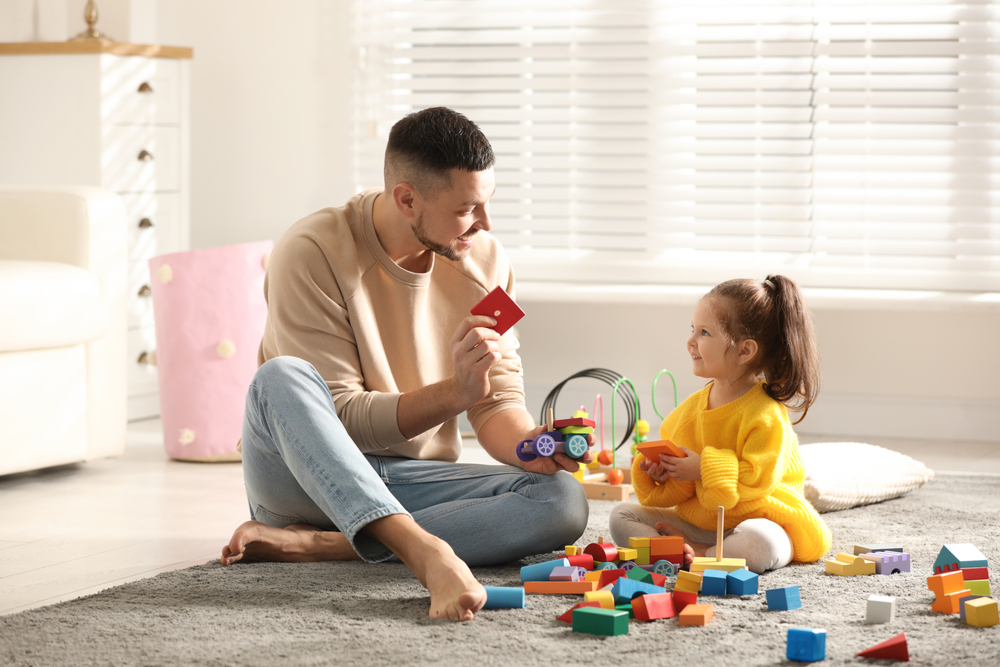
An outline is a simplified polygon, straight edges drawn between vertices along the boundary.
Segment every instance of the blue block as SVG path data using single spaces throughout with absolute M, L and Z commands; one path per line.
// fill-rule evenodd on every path
M 793 610 L 801 607 L 799 588 L 797 585 L 783 588 L 766 590 L 766 597 L 769 610 Z
M 758 575 L 745 569 L 741 569 L 729 573 L 727 576 L 727 594 L 732 595 L 754 595 L 758 593 Z
M 555 567 L 569 567 L 570 563 L 566 557 L 554 560 L 530 565 L 522 567 L 520 571 L 522 583 L 532 581 L 548 581 L 552 571 Z
M 524 608 L 526 603 L 525 595 L 525 591 L 523 587 L 502 587 L 484 586 L 487 595 L 487 599 L 483 609 Z
M 825 659 L 826 629 L 798 628 L 789 628 L 787 635 L 787 644 L 786 657 L 790 660 L 813 662 Z
M 724 596 L 727 592 L 727 572 L 722 570 L 717 570 L 705 569 L 702 574 L 701 595 L 713 595 Z
M 627 578 L 628 577 L 620 577 L 613 583 L 612 592 L 616 605 L 630 602 L 635 597 L 639 595 L 648 594 L 664 593 L 666 589 L 653 584 Z

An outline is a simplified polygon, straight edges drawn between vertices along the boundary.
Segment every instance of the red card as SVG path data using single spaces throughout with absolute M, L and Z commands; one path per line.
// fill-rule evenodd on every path
M 494 318 L 498 323 L 493 328 L 498 334 L 502 335 L 524 316 L 524 313 L 502 287 L 497 286 L 469 311 L 474 315 L 483 315 Z

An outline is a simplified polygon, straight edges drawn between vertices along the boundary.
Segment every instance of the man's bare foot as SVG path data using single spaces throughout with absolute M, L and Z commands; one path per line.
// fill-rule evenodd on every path
M 224 566 L 239 562 L 273 561 L 278 562 L 313 562 L 333 560 L 355 560 L 359 558 L 350 543 L 341 533 L 328 531 L 306 524 L 294 524 L 282 529 L 254 521 L 247 521 L 238 527 L 227 545 L 223 547 L 220 561 Z
M 683 533 L 669 524 L 664 522 L 658 522 L 653 526 L 661 535 L 668 536 L 679 536 L 684 538 L 684 547 L 685 565 L 692 565 L 694 557 L 704 557 L 706 551 L 711 545 L 692 543 Z
M 458 558 L 447 544 L 442 543 L 443 547 L 436 558 L 430 558 L 427 562 L 422 576 L 418 574 L 418 577 L 430 593 L 431 601 L 429 617 L 454 621 L 471 621 L 476 613 L 486 604 L 486 589 L 477 581 L 465 562 Z

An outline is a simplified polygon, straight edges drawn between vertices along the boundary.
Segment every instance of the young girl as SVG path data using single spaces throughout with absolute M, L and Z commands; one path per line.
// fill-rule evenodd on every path
M 670 413 L 661 425 L 660 438 L 671 440 L 687 453 L 685 458 L 662 455 L 654 462 L 639 454 L 632 463 L 632 482 L 641 505 L 621 504 L 611 513 L 610 528 L 615 544 L 627 544 L 629 537 L 676 535 L 684 536 L 686 564 L 696 556 L 714 556 L 718 507 L 725 507 L 724 557 L 746 559 L 748 569 L 757 573 L 785 566 L 792 560 L 809 563 L 826 555 L 831 546 L 831 531 L 803 495 L 804 471 L 786 405 L 805 414 L 816 398 L 819 380 L 818 354 L 811 320 L 797 284 L 787 277 L 772 275 L 762 282 L 732 279 L 715 287 L 697 304 L 687 345 L 696 375 L 711 381 Z

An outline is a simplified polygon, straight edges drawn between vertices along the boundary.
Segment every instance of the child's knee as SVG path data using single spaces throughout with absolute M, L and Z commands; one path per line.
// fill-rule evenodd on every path
M 787 534 L 778 524 L 766 519 L 749 519 L 736 526 L 731 536 L 725 540 L 725 547 L 730 547 L 730 551 L 724 551 L 724 555 L 745 559 L 748 570 L 758 574 L 785 566 L 792 560 L 792 544 Z

